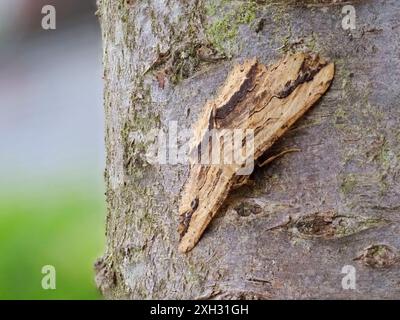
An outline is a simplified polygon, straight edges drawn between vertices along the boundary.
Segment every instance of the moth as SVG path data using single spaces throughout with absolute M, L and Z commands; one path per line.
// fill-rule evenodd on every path
M 242 64 L 235 65 L 215 98 L 205 104 L 199 119 L 193 129 L 192 152 L 192 161 L 188 180 L 186 181 L 179 208 L 179 225 L 178 230 L 180 237 L 179 252 L 188 252 L 196 245 L 206 228 L 218 211 L 231 190 L 239 184 L 245 183 L 249 174 L 243 176 L 238 174 L 250 158 L 257 159 L 269 149 L 279 137 L 283 135 L 293 123 L 303 115 L 328 89 L 334 77 L 334 64 L 313 53 L 296 53 L 287 56 L 276 63 L 266 67 L 255 58 L 247 60 Z M 222 163 L 206 163 L 197 160 L 203 156 L 209 156 L 213 145 L 210 141 L 206 131 L 227 129 L 236 130 L 252 130 L 252 153 L 241 162 Z M 241 143 L 223 143 L 222 154 L 228 154 L 238 152 L 237 148 L 242 147 L 245 143 L 245 136 Z

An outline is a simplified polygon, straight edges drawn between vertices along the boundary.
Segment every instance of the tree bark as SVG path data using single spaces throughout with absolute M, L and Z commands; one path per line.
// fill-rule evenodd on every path
M 96 264 L 96 280 L 105 298 L 153 299 L 212 298 L 232 299 L 329 298 L 339 299 L 400 298 L 399 240 L 400 186 L 400 94 L 400 46 L 399 1 L 259 1 L 99 0 L 98 11 L 102 28 L 104 75 L 104 99 L 107 155 L 105 175 L 108 210 L 106 226 L 107 247 L 103 257 Z M 188 176 L 188 166 L 148 163 L 144 154 L 148 146 L 141 138 L 153 128 L 167 128 L 170 121 L 177 121 L 180 128 L 189 127 L 195 122 L 205 102 L 214 96 L 235 63 L 256 56 L 262 63 L 270 64 L 288 52 L 305 50 L 317 52 L 335 62 L 336 74 L 329 92 L 273 146 L 272 155 L 294 146 L 302 151 L 286 154 L 266 167 L 254 169 L 251 183 L 231 193 L 195 248 L 187 254 L 178 253 L 178 207 L 183 186 Z M 348 3 L 356 9 L 356 30 L 342 29 L 342 7 Z M 345 287 L 351 273 L 355 272 L 355 289 Z

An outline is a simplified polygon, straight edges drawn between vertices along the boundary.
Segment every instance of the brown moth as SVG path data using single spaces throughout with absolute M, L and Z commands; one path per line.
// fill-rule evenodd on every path
M 245 183 L 248 176 L 238 175 L 239 171 L 245 166 L 250 156 L 254 160 L 258 158 L 299 118 L 327 91 L 333 79 L 334 73 L 334 64 L 329 62 L 315 54 L 303 53 L 298 53 L 287 56 L 279 62 L 268 67 L 254 59 L 246 61 L 242 64 L 236 65 L 228 76 L 217 97 L 211 101 L 207 102 L 199 119 L 194 128 L 194 139 L 192 151 L 192 155 L 196 161 L 192 162 L 189 177 L 186 183 L 179 209 L 180 219 L 179 230 L 180 238 L 179 251 L 186 252 L 192 249 L 196 245 L 204 231 L 227 197 L 229 192 L 238 184 Z M 209 156 L 214 145 L 210 142 L 207 130 L 235 129 L 246 130 L 250 129 L 253 133 L 252 145 L 254 151 L 248 156 L 244 156 L 243 162 L 215 163 L 197 161 L 203 156 Z M 241 145 L 230 143 L 222 143 L 223 147 L 218 152 L 224 155 L 238 152 L 237 148 L 245 144 L 244 137 Z M 220 135 L 217 140 L 222 142 Z

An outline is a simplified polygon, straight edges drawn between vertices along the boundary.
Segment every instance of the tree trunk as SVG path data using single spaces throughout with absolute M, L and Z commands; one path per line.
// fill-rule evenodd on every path
M 399 22 L 400 2 L 395 0 L 333 1 L 301 1 L 151 0 L 100 0 L 98 4 L 103 37 L 104 93 L 107 157 L 105 175 L 108 210 L 106 226 L 107 247 L 104 256 L 96 263 L 97 283 L 106 298 L 152 299 L 213 298 L 234 299 L 327 298 L 351 299 L 372 298 L 400 298 L 399 248 L 400 174 L 400 94 L 400 26 Z M 302 151 L 287 154 L 265 167 L 255 169 L 250 183 L 232 192 L 194 249 L 185 255 L 178 252 L 178 209 L 181 192 L 188 175 L 188 165 L 163 165 L 146 161 L 147 142 L 142 138 L 154 128 L 168 128 L 170 121 L 177 121 L 179 128 L 189 128 L 196 120 L 205 102 L 215 95 L 232 66 L 246 58 L 258 57 L 261 62 L 270 64 L 289 52 L 306 50 L 317 52 L 335 62 L 336 72 L 333 84 L 325 96 L 273 146 L 272 154 L 294 147 Z M 347 15 L 341 12 L 345 4 L 353 4 L 356 15 L 356 29 L 344 30 L 342 20 Z

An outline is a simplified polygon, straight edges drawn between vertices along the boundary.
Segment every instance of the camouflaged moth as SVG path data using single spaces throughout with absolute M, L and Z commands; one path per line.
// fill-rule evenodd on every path
M 298 53 L 287 56 L 277 63 L 267 67 L 255 58 L 236 65 L 228 76 L 217 97 L 211 101 L 207 102 L 194 129 L 193 154 L 197 157 L 203 153 L 209 153 L 212 144 L 204 136 L 207 130 L 239 129 L 244 130 L 251 129 L 254 134 L 253 139 L 253 152 L 251 156 L 254 160 L 260 157 L 299 118 L 327 91 L 333 79 L 334 73 L 334 64 L 329 62 L 315 54 L 307 53 Z M 209 223 L 216 214 L 229 193 L 237 184 L 245 182 L 247 177 L 237 174 L 243 167 L 244 163 L 237 163 L 205 164 L 198 161 L 191 164 L 189 177 L 186 183 L 179 209 L 180 219 L 179 230 L 180 238 L 179 251 L 186 252 L 192 249 L 196 245 Z M 232 144 L 224 144 L 223 149 L 225 153 L 235 152 L 236 145 Z

